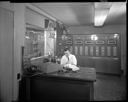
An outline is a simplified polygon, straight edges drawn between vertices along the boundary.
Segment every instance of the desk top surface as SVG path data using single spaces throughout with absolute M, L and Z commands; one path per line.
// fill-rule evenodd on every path
M 32 78 L 49 78 L 47 77 L 54 78 L 59 78 L 69 80 L 67 79 L 72 80 L 88 81 L 92 82 L 96 81 L 96 72 L 95 68 L 84 67 L 80 67 L 80 68 L 81 69 L 76 72 L 69 71 L 65 72 L 58 72 L 58 71 L 50 73 L 45 74 L 43 73 L 37 73 L 33 75 L 29 76 L 27 76 L 25 77 Z
M 83 80 L 84 80 L 88 81 L 86 80 L 91 81 L 96 81 L 96 73 L 95 68 L 94 68 L 81 67 L 79 68 L 81 69 L 76 72 L 68 71 L 70 72 L 55 72 L 48 74 L 50 75 L 62 77 L 71 78 Z

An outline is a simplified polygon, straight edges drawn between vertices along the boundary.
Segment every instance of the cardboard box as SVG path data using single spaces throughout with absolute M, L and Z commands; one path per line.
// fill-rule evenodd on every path
M 31 63 L 33 65 L 35 65 L 39 67 L 39 71 L 40 70 L 44 73 L 51 73 L 56 71 L 64 69 L 63 68 L 63 66 L 57 63 L 48 62 L 44 63 L 43 60 L 43 58 L 37 58 L 39 59 L 32 60 Z
M 59 64 L 50 62 L 46 62 L 48 63 L 43 63 L 41 67 L 41 71 L 45 73 L 50 73 L 55 72 L 59 70 L 62 70 L 63 68 L 63 66 Z

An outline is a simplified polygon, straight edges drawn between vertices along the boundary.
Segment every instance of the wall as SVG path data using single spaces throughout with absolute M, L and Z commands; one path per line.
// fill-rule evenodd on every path
M 0 7 L 4 8 L 8 10 L 14 11 L 14 4 L 9 2 L 0 2 Z
M 44 21 L 45 17 L 44 17 L 38 13 L 28 8 L 24 9 L 26 10 L 25 15 L 25 19 L 26 23 L 28 23 L 34 25 L 38 27 L 44 28 Z
M 125 70 L 124 71 L 124 75 L 126 75 L 126 25 L 124 24 L 120 25 L 108 25 L 101 27 L 87 26 L 73 27 L 69 27 L 69 34 L 97 34 L 100 33 L 98 34 L 107 33 L 117 33 L 121 35 L 121 69 Z
M 21 3 L 15 3 L 14 6 L 14 68 L 13 72 L 14 70 L 13 83 L 13 100 L 17 100 L 18 99 L 18 95 L 19 81 L 17 78 L 17 74 L 20 73 L 21 75 L 21 48 L 24 44 L 25 28 L 25 4 Z
M 14 21 L 13 16 L 14 18 L 14 12 L 5 7 L 6 8 L 1 8 L 0 6 L 0 102 L 11 102 L 12 98 L 12 92 L 13 92 L 12 88 L 13 82 L 12 83 L 13 75 L 13 70 L 14 66 L 13 63 L 14 59 L 13 52 L 14 49 L 12 48 L 14 47 L 13 42 L 14 26 L 13 26 L 14 24 L 13 19 Z

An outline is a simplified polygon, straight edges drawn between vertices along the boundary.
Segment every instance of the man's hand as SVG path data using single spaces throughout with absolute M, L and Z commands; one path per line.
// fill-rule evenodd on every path
M 69 68 L 69 64 L 65 64 L 64 67 Z

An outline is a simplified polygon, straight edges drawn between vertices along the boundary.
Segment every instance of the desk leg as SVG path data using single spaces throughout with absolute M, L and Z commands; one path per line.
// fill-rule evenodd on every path
M 30 78 L 26 78 L 26 98 L 27 102 L 30 102 Z

